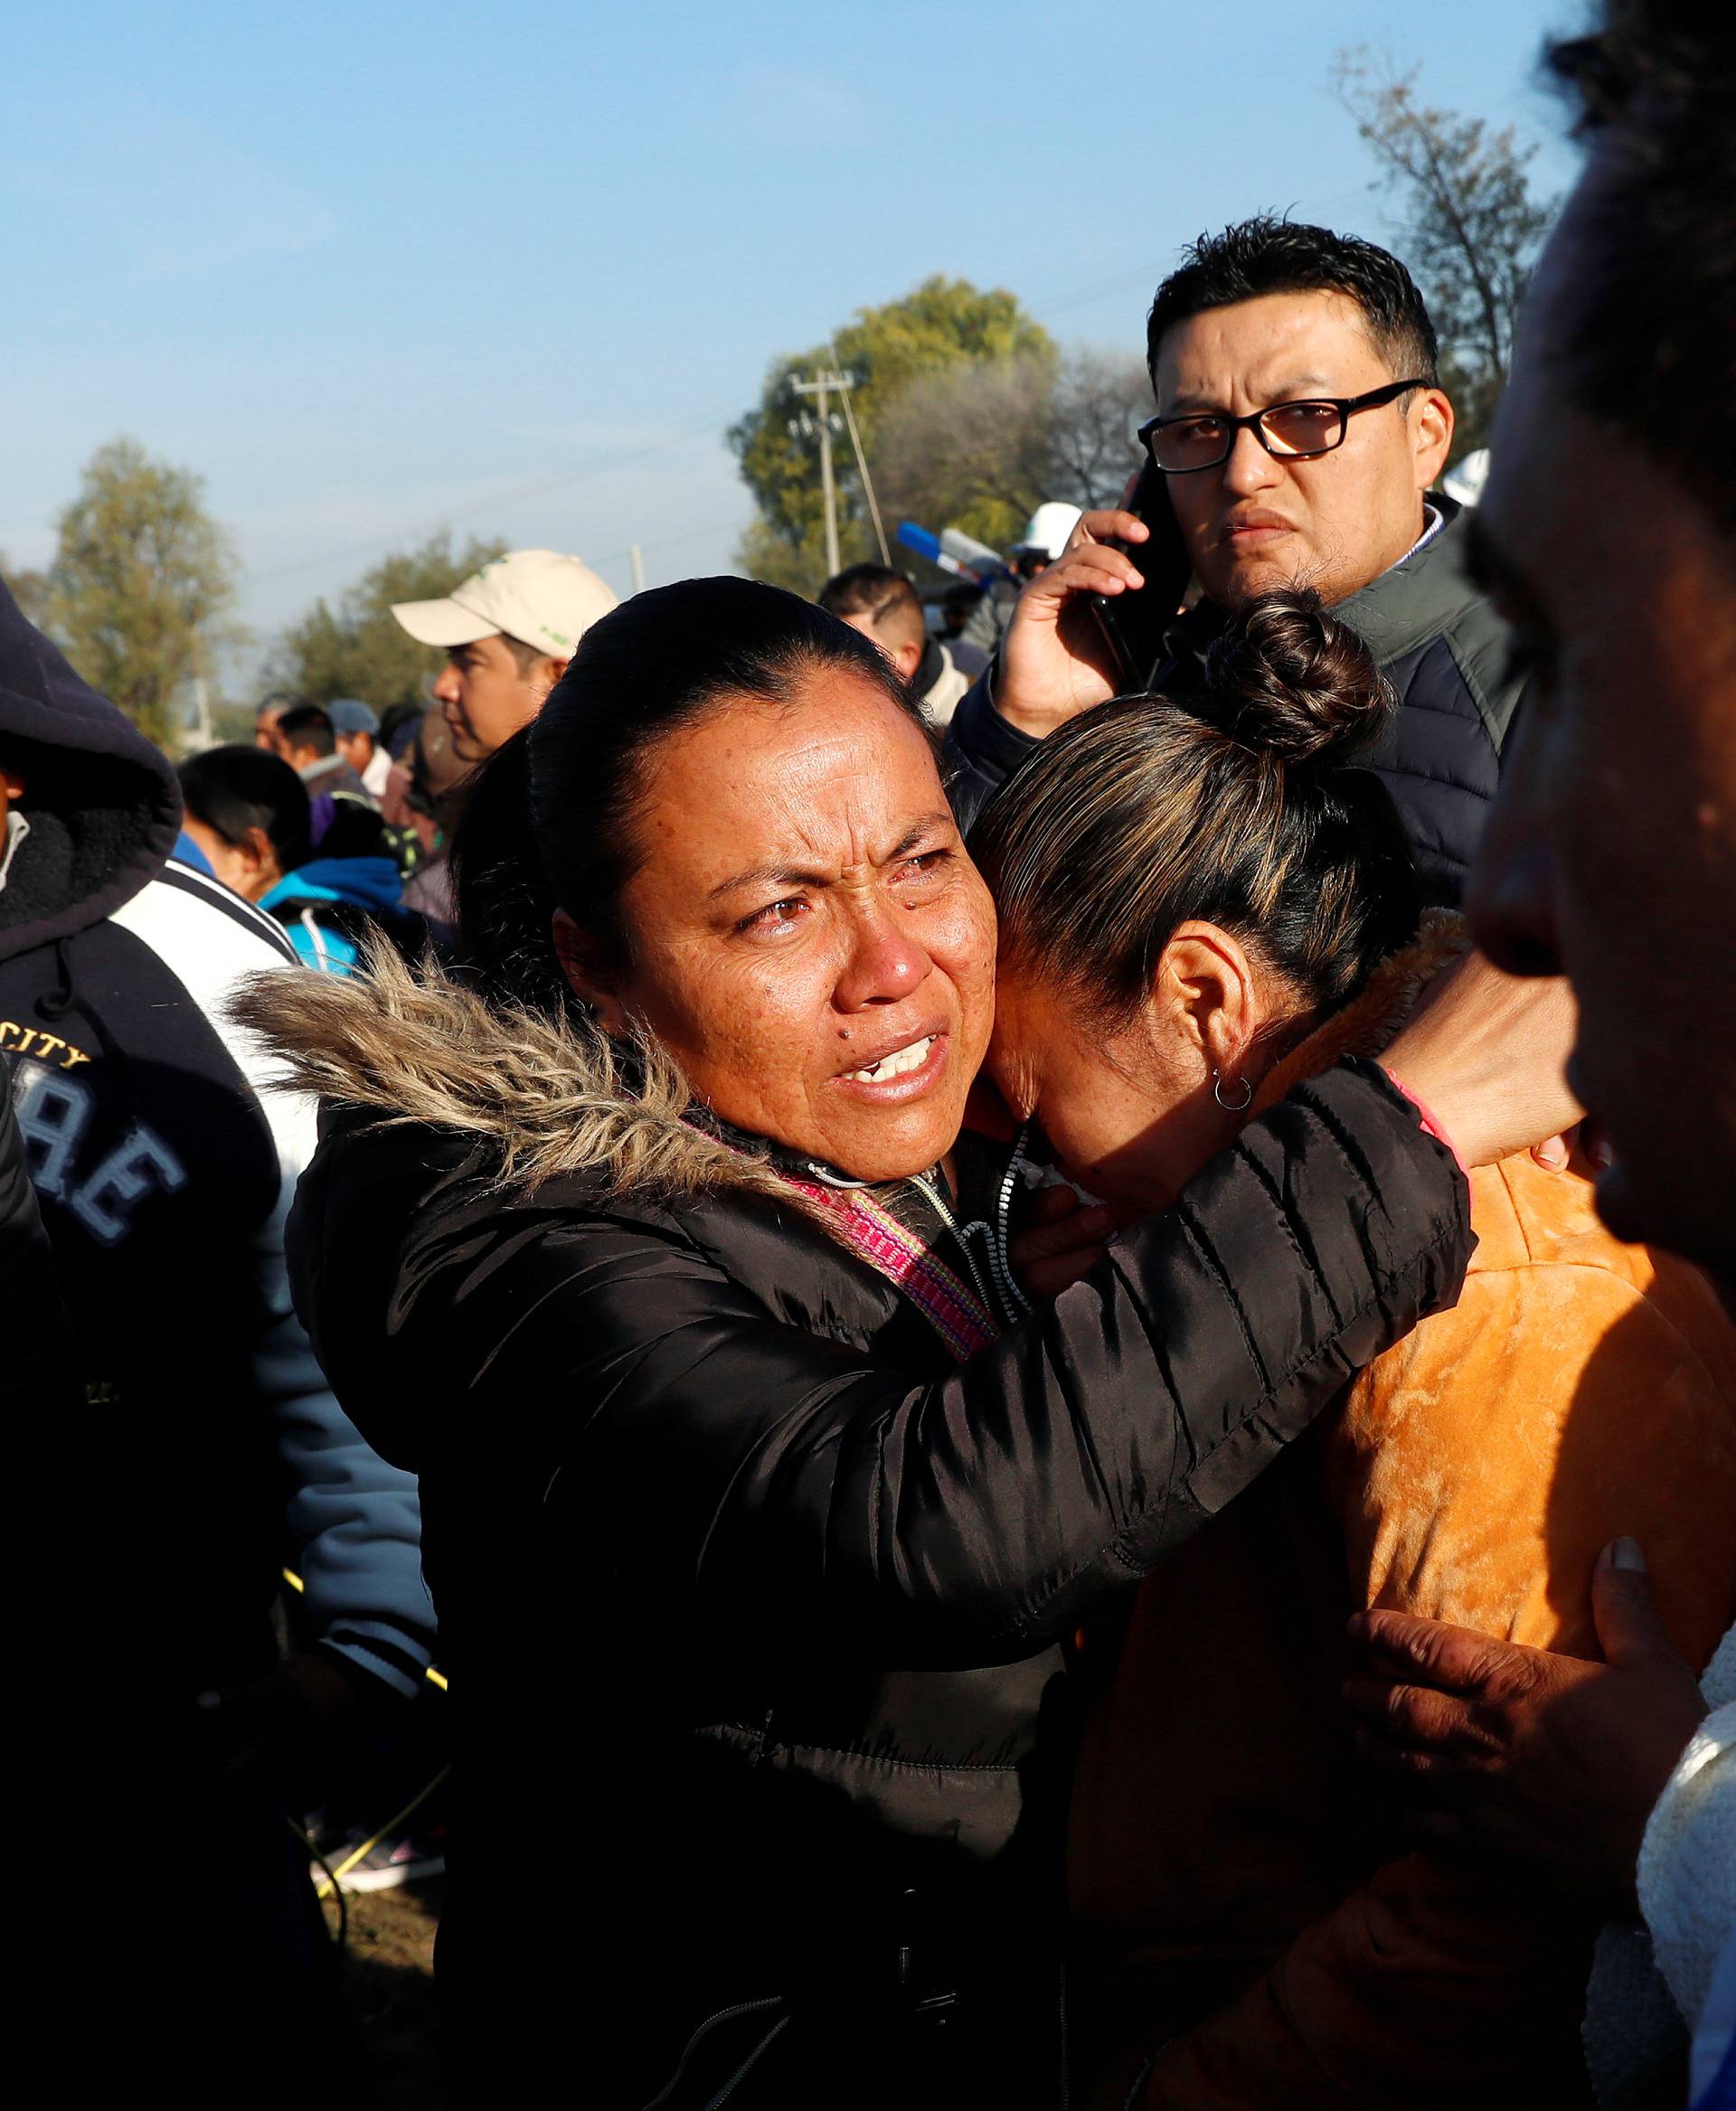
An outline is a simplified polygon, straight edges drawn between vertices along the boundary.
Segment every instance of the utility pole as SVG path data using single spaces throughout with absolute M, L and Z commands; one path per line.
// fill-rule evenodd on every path
M 831 448 L 831 429 L 827 403 L 828 391 L 847 388 L 843 375 L 834 371 L 823 371 L 814 377 L 791 382 L 797 394 L 816 396 L 821 460 L 822 492 L 825 520 L 826 576 L 831 579 L 841 569 Z
M 629 557 L 634 592 L 637 593 L 644 590 L 645 579 L 641 547 L 636 543 L 629 548 Z
M 850 401 L 850 388 L 857 377 L 844 373 L 834 343 L 832 346 L 833 357 L 842 380 L 840 398 L 882 565 L 891 566 L 891 555 L 871 475 Z

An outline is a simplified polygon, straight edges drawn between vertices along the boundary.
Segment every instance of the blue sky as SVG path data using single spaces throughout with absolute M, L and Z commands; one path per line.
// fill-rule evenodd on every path
M 118 432 L 200 472 L 244 562 L 241 613 L 260 640 L 387 549 L 444 526 L 578 551 L 623 589 L 636 541 L 652 581 L 725 567 L 750 508 L 721 432 L 756 396 L 768 362 L 939 271 L 1010 287 L 1062 340 L 1137 347 L 1150 288 L 1191 234 L 1266 206 L 1391 238 L 1365 153 L 1326 83 L 1334 52 L 1356 43 L 1421 69 L 1429 99 L 1518 126 L 1544 143 L 1538 169 L 1558 184 L 1571 168 L 1552 101 L 1534 85 L 1542 37 L 1578 21 L 1580 0 L 1456 0 L 1448 7 L 1343 0 L 1248 0 L 1240 7 L 1093 5 L 255 5 L 69 0 L 8 23 L 8 123 L 0 144 L 0 252 L 9 299 L 0 547 L 14 564 L 42 563 L 83 460 Z

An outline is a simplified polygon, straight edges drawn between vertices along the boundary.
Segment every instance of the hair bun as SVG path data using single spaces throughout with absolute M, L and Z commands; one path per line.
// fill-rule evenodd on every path
M 1341 762 L 1380 732 L 1394 702 L 1369 648 L 1349 627 L 1330 616 L 1314 593 L 1291 590 L 1262 595 L 1232 617 L 1206 651 L 1204 664 L 1206 713 L 1236 740 L 1288 764 Z

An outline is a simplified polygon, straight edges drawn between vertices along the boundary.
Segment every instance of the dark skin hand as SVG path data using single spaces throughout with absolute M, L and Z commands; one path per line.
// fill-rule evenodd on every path
M 298 1790 L 317 1786 L 324 1763 L 350 1739 L 363 1733 L 390 1700 L 364 1673 L 349 1674 L 331 1657 L 313 1650 L 289 1658 L 259 1681 L 201 1697 L 196 1703 L 203 1759 L 213 1779 L 231 1784 L 257 1770 L 293 1799 Z
M 1637 1914 L 1636 1872 L 1646 1820 L 1706 1710 L 1694 1672 L 1677 1654 L 1662 1626 L 1637 1544 L 1628 1539 L 1605 1549 L 1593 1579 L 1593 1612 L 1605 1663 L 1593 1663 L 1501 1641 L 1463 1628 L 1377 1609 L 1356 1615 L 1351 1624 L 1352 1642 L 1365 1668 L 1346 1685 L 1346 1698 L 1361 1719 L 1364 1749 L 1413 1783 L 1428 1805 L 1420 1826 L 1426 1839 L 1452 1850 L 1486 1852 L 1530 1866 L 1561 1893 L 1607 1916 Z

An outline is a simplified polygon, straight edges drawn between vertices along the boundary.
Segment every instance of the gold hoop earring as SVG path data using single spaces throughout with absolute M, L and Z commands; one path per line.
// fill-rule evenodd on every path
M 1220 1073 L 1214 1070 L 1213 1096 L 1218 1105 L 1227 1112 L 1244 1112 L 1250 1104 L 1253 1095 L 1253 1086 L 1250 1079 L 1245 1078 L 1235 1081 L 1241 1084 L 1243 1096 L 1233 1101 L 1225 1098 L 1222 1079 Z

